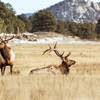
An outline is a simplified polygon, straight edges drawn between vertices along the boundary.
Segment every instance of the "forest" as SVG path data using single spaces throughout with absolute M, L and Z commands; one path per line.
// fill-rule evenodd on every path
M 59 34 L 64 34 L 65 36 L 69 35 L 73 36 L 77 36 L 83 39 L 91 39 L 95 40 L 93 39 L 99 40 L 100 38 L 100 19 L 98 19 L 97 23 L 79 23 L 66 21 L 56 20 L 55 16 L 50 12 L 45 10 L 41 10 L 33 14 L 32 16 L 28 17 L 24 14 L 18 15 L 16 15 L 16 11 L 13 9 L 12 5 L 8 3 L 4 3 L 0 1 L 0 33 L 12 33 L 16 34 L 18 29 L 21 33 L 26 32 L 31 32 L 31 33 L 39 31 L 46 32 L 50 31 L 53 32 L 57 32 Z

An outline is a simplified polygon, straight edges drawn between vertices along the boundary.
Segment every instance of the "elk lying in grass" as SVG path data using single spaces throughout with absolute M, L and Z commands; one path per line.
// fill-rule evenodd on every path
M 52 49 L 50 45 L 49 44 L 49 48 L 44 51 L 42 55 L 43 55 L 47 52 L 51 53 L 49 52 L 54 51 L 57 56 L 60 57 L 61 61 L 62 60 L 61 64 L 57 65 L 52 64 L 54 65 L 49 65 L 45 67 L 33 69 L 30 71 L 30 74 L 34 74 L 35 72 L 42 71 L 46 70 L 46 71 L 51 73 L 54 74 L 58 73 L 60 69 L 60 73 L 63 74 L 67 75 L 68 74 L 70 69 L 68 68 L 70 67 L 76 63 L 77 62 L 68 58 L 69 57 L 71 53 L 69 52 L 65 57 L 64 55 L 64 51 L 61 55 L 56 48 L 56 44 L 57 45 L 56 43 Z
M 15 59 L 15 55 L 11 47 L 7 46 L 7 42 L 15 37 L 13 36 L 8 39 L 7 39 L 5 35 L 5 38 L 0 37 L 0 63 L 1 75 L 4 75 L 6 66 L 10 66 L 10 72 L 12 75 L 12 70 L 14 61 Z
M 54 51 L 57 56 L 60 57 L 60 58 L 62 61 L 60 65 L 53 65 L 49 65 L 49 68 L 51 66 L 51 69 L 53 67 L 57 69 L 59 69 L 62 74 L 66 74 L 67 75 L 68 74 L 70 69 L 68 68 L 70 67 L 76 63 L 77 62 L 68 58 L 71 54 L 70 51 L 65 57 L 64 55 L 64 51 L 61 55 L 56 48 L 57 42 L 54 47 L 55 48 L 51 48 L 50 44 L 49 47 L 49 49 L 48 49 L 43 52 L 43 56 L 46 52 L 49 52 Z

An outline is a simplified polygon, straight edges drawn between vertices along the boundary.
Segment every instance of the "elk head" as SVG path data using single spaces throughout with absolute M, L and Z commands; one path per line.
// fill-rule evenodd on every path
M 15 36 L 13 36 L 7 39 L 7 38 L 5 35 L 1 37 L 0 35 L 0 48 L 5 46 L 8 42 L 8 41 L 13 39 Z
M 77 62 L 68 58 L 71 54 L 71 52 L 70 52 L 65 56 L 64 57 L 64 53 L 63 51 L 61 55 L 57 49 L 56 50 L 57 42 L 52 49 L 50 45 L 49 44 L 49 49 L 48 49 L 43 52 L 43 56 L 46 52 L 50 51 L 48 52 L 54 51 L 55 53 L 62 61 L 60 65 L 55 68 L 60 69 L 61 73 L 64 74 L 68 74 L 69 72 L 69 67 L 70 67 L 76 63 Z
M 0 37 L 0 62 L 1 74 L 4 75 L 5 70 L 6 66 L 10 66 L 10 71 L 12 74 L 12 70 L 14 59 L 15 59 L 15 55 L 12 49 L 10 48 L 12 47 L 7 46 L 7 43 L 8 41 L 13 39 L 15 37 L 13 36 L 8 39 L 7 38 L 5 35 L 4 37 Z
M 64 55 L 64 51 L 61 55 L 58 51 L 59 50 L 54 50 L 55 54 L 59 57 L 60 57 L 61 61 L 62 59 L 62 65 L 64 62 L 66 66 L 70 67 L 70 66 L 75 64 L 75 61 L 68 58 L 71 54 L 71 52 L 69 52 L 65 57 Z

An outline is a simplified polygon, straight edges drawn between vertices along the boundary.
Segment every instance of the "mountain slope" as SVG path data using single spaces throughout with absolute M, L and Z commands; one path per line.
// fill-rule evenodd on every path
M 50 11 L 56 16 L 57 20 L 69 21 L 80 22 L 97 22 L 97 21 L 100 17 L 100 3 L 95 3 L 90 0 L 85 1 L 87 0 L 65 0 L 52 6 L 46 9 Z

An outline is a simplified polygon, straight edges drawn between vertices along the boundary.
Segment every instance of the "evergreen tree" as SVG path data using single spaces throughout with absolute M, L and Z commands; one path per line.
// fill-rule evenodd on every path
M 22 27 L 24 27 L 24 23 L 17 17 L 16 18 L 15 12 L 12 6 L 8 3 L 6 4 L 2 2 L 0 2 L 0 31 L 2 32 L 11 33 L 15 33 L 17 27 L 19 27 L 21 31 L 21 32 L 25 30 L 26 29 Z M 3 25 L 1 24 L 2 22 L 3 20 Z M 2 29 L 1 27 L 2 25 Z M 17 24 L 18 23 L 20 24 Z
M 97 37 L 100 38 L 100 19 L 99 19 L 96 25 L 96 29 Z
M 19 17 L 18 18 L 24 22 L 25 26 L 25 30 L 29 32 L 32 30 L 32 25 L 31 20 L 27 17 L 25 16 L 27 15 L 22 14 L 17 16 Z
M 55 31 L 56 27 L 56 22 L 55 18 L 51 12 L 44 10 L 42 10 L 40 11 L 36 13 L 34 13 L 36 14 L 31 17 L 32 23 L 32 31 Z
M 65 23 L 62 21 L 58 21 L 57 23 L 56 32 L 61 33 L 65 33 Z

